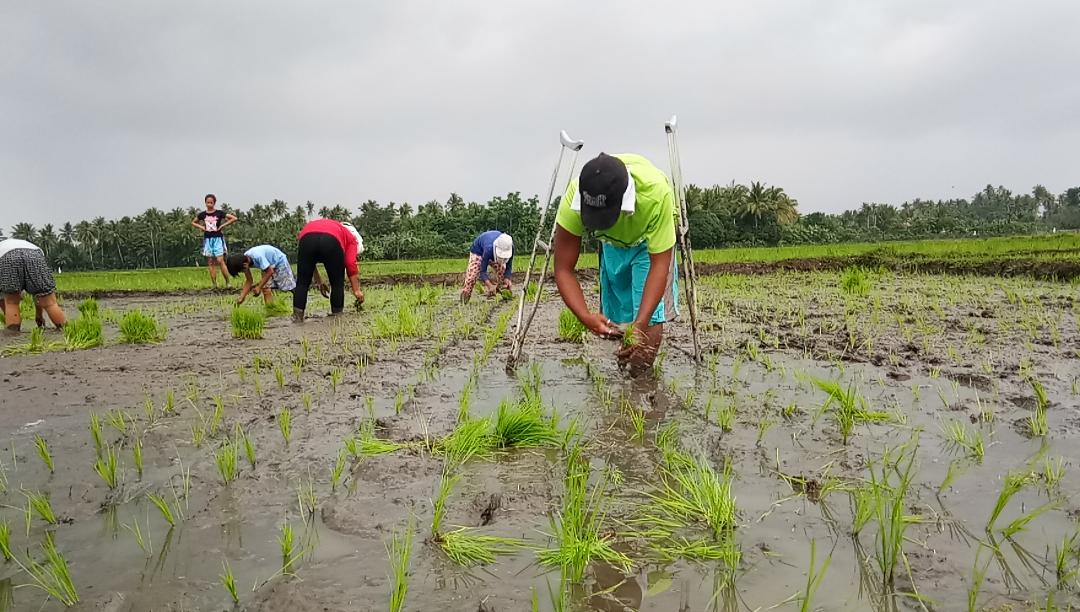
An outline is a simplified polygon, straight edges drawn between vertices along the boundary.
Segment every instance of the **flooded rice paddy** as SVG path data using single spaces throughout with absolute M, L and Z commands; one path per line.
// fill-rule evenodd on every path
M 386 610 L 507 611 L 532 610 L 1061 610 L 1078 604 L 1080 384 L 1080 311 L 1072 285 L 1023 279 L 878 273 L 779 272 L 704 277 L 701 292 L 705 362 L 694 367 L 687 322 L 670 327 L 655 375 L 633 380 L 615 366 L 612 341 L 564 342 L 556 334 L 561 301 L 547 294 L 515 374 L 504 371 L 515 303 L 478 300 L 461 307 L 452 289 L 398 285 L 371 289 L 363 312 L 322 318 L 326 300 L 314 303 L 303 327 L 271 317 L 262 340 L 233 340 L 228 297 L 182 297 L 101 300 L 108 344 L 100 349 L 5 356 L 0 367 L 0 534 L 7 531 L 12 559 L 0 562 L 0 610 L 61 610 L 66 606 L 40 587 L 51 585 L 48 542 L 67 564 L 78 610 Z M 117 342 L 116 316 L 135 307 L 152 314 L 169 327 L 165 341 L 141 347 Z M 400 575 L 390 564 L 407 542 L 412 544 Z M 51 472 L 36 444 L 47 446 Z M 43 495 L 55 516 L 40 511 Z

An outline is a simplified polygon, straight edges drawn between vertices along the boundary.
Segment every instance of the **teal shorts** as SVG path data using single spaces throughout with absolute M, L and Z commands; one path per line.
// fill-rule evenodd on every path
M 643 243 L 634 247 L 625 248 L 603 243 L 600 258 L 600 283 L 602 311 L 605 316 L 616 324 L 628 324 L 636 320 L 640 305 L 647 275 L 651 266 L 647 244 Z M 678 301 L 677 266 L 674 253 L 664 296 L 651 317 L 650 324 L 654 325 L 674 320 L 678 313 Z

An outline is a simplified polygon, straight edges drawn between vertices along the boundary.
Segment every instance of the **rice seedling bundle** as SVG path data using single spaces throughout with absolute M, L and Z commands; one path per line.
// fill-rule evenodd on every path
M 142 344 L 155 343 L 164 340 L 166 333 L 165 328 L 152 316 L 137 309 L 128 312 L 121 318 L 119 326 L 122 342 L 133 344 Z
M 254 309 L 243 308 L 238 306 L 233 308 L 231 316 L 232 333 L 234 338 L 247 339 L 259 339 L 263 337 L 263 332 L 266 316 L 264 313 Z
M 78 311 L 82 317 L 97 317 L 99 313 L 99 305 L 95 298 L 91 297 L 82 301 L 78 306 Z
M 390 540 L 385 546 L 390 563 L 391 573 L 391 586 L 389 612 L 401 612 L 404 608 L 405 599 L 408 589 L 408 579 L 410 572 L 410 563 L 413 535 L 413 526 L 411 518 L 404 531 L 392 533 Z
M 102 321 L 95 316 L 84 315 L 64 325 L 63 332 L 68 350 L 81 350 L 101 346 L 103 341 Z

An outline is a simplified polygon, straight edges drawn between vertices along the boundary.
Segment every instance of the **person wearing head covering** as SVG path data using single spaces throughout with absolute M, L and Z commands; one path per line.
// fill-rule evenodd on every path
M 497 230 L 492 230 L 480 234 L 472 243 L 461 295 L 462 302 L 468 302 L 478 279 L 483 282 L 486 295 L 493 296 L 498 289 L 509 289 L 511 285 L 513 246 L 513 241 L 510 235 Z
M 6 327 L 9 332 L 18 332 L 21 328 L 21 317 L 20 306 L 23 290 L 34 296 L 35 307 L 35 321 L 40 328 L 45 326 L 45 312 L 57 328 L 61 328 L 66 322 L 66 317 L 57 302 L 55 281 L 43 252 L 39 247 L 27 241 L 13 238 L 0 240 L 0 291 L 3 295 L 3 303 Z
M 306 224 L 299 233 L 296 286 L 293 292 L 293 319 L 297 322 L 303 322 L 310 286 L 313 282 L 322 294 L 330 297 L 331 315 L 342 314 L 344 307 L 344 279 L 349 278 L 351 290 L 359 304 L 365 300 L 360 287 L 357 259 L 363 251 L 363 241 L 358 231 L 350 223 L 327 219 L 317 219 Z M 320 263 L 324 265 L 328 282 L 323 281 L 316 266 Z
M 554 242 L 554 273 L 557 286 L 564 303 L 588 329 L 602 337 L 624 337 L 624 346 L 616 353 L 620 363 L 629 363 L 633 371 L 640 371 L 653 364 L 663 336 L 663 325 L 677 315 L 677 286 L 674 252 L 676 229 L 674 191 L 667 176 L 643 156 L 632 154 L 601 154 L 583 165 L 579 180 L 571 182 L 559 205 Z M 592 231 L 602 246 L 600 261 L 600 312 L 590 312 L 575 270 L 581 248 L 581 238 L 586 230 Z M 618 325 L 630 325 L 622 331 Z

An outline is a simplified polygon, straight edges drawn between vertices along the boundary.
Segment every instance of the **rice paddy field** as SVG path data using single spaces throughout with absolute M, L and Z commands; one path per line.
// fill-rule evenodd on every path
M 1080 606 L 1080 411 L 1080 309 L 1074 284 L 1030 275 L 961 274 L 896 266 L 783 266 L 787 257 L 703 251 L 699 295 L 705 359 L 694 364 L 688 318 L 669 326 L 660 360 L 650 375 L 631 380 L 614 362 L 615 342 L 580 334 L 548 285 L 522 359 L 512 372 L 505 369 L 517 302 L 478 298 L 463 306 L 450 285 L 389 275 L 367 277 L 364 308 L 329 318 L 327 300 L 312 298 L 306 324 L 291 324 L 287 305 L 232 307 L 234 296 L 160 287 L 144 277 L 60 275 L 65 307 L 76 329 L 5 337 L 0 345 L 0 610 L 443 610 L 447 611 L 1064 610 Z M 999 257 L 1066 258 L 1069 249 L 1029 248 L 1029 241 L 1015 244 Z M 921 255 L 892 246 L 906 260 Z M 722 262 L 754 266 L 709 269 Z

